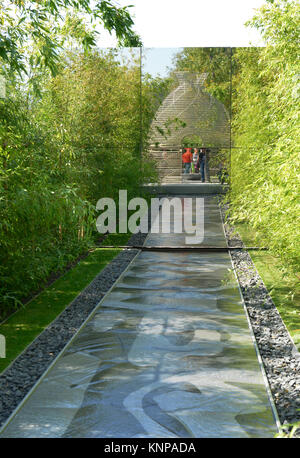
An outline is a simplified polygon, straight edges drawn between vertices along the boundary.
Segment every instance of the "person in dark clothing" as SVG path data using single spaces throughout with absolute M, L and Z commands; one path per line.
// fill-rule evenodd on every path
M 200 168 L 201 177 L 201 181 L 204 182 L 205 182 L 205 161 L 206 157 L 205 152 L 205 148 L 200 148 L 198 164 L 197 166 L 199 170 Z

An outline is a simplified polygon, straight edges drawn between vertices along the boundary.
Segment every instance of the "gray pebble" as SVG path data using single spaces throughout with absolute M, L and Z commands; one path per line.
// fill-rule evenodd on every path
M 238 277 L 245 304 L 249 314 L 251 324 L 268 379 L 275 404 L 281 424 L 288 424 L 300 421 L 300 411 L 298 406 L 300 406 L 300 354 L 295 347 L 277 309 L 253 264 L 250 256 L 246 251 L 236 250 L 232 254 L 233 264 L 236 270 Z M 230 241 L 233 230 L 228 224 L 224 224 L 225 231 L 229 246 L 234 246 L 234 243 Z M 226 208 L 221 206 L 221 212 L 224 218 Z M 300 437 L 300 429 L 299 427 L 294 437 Z M 237 238 L 235 233 L 235 243 Z
M 105 294 L 119 277 L 137 253 L 136 249 L 125 249 L 120 252 L 68 306 L 12 363 L 7 369 L 0 374 L 0 398 L 2 402 L 0 404 L 0 426 L 3 424 L 30 390 L 44 373 L 48 367 L 91 313 Z M 130 245 L 136 245 L 143 244 L 147 234 L 133 234 L 130 240 Z

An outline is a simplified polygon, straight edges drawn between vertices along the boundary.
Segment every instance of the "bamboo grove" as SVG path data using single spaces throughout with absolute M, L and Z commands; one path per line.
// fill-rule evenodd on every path
M 31 293 L 44 285 L 50 274 L 60 270 L 95 243 L 98 236 L 95 225 L 95 204 L 100 197 L 116 197 L 119 189 L 127 189 L 129 198 L 141 194 L 140 184 L 157 181 L 155 164 L 140 154 L 146 149 L 149 126 L 160 103 L 173 85 L 172 70 L 168 78 L 141 77 L 140 48 L 112 50 L 83 49 L 73 45 L 59 50 L 59 58 L 55 63 L 55 70 L 39 65 L 36 49 L 27 50 L 28 60 L 18 70 L 0 53 L 0 77 L 5 83 L 5 97 L 0 98 L 0 299 L 3 309 L 13 309 Z M 205 87 L 232 112 L 232 139 L 229 199 L 233 221 L 245 221 L 255 228 L 261 244 L 267 245 L 281 260 L 283 268 L 299 276 L 299 111 L 300 89 L 299 40 L 299 3 L 293 0 L 266 1 L 266 3 L 248 24 L 261 30 L 266 46 L 259 48 L 184 48 L 174 59 L 174 69 L 209 72 Z
M 1 295 L 4 304 L 14 306 L 27 295 L 42 285 L 51 273 L 60 270 L 91 246 L 99 236 L 95 224 L 95 203 L 102 197 L 116 197 L 119 189 L 127 189 L 129 198 L 140 194 L 140 185 L 157 179 L 154 164 L 141 159 L 141 147 L 147 140 L 147 129 L 159 102 L 153 95 L 161 86 L 162 98 L 167 84 L 159 79 L 145 78 L 145 82 L 141 83 L 139 61 L 140 49 L 131 50 L 126 63 L 120 63 L 120 51 L 91 51 L 88 55 L 77 53 L 68 53 L 62 61 L 58 74 L 54 77 L 39 72 L 36 77 L 39 88 L 38 92 L 18 79 L 6 78 L 6 98 L 0 101 L 1 197 L 0 203 L 1 215 L 0 229 L 1 249 Z M 144 101 L 141 105 L 141 90 Z

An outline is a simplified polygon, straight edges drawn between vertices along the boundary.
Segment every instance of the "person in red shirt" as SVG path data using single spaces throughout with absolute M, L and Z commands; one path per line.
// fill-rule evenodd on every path
M 185 174 L 189 174 L 190 173 L 191 165 L 193 159 L 193 155 L 191 151 L 191 148 L 186 148 L 186 150 L 183 154 L 182 157 L 182 161 L 184 165 L 184 172 Z

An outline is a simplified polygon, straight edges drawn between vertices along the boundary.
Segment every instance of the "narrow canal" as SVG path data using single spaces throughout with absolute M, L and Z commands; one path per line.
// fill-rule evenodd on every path
M 54 363 L 3 427 L 0 437 L 38 437 L 173 438 L 208 437 L 212 438 L 273 437 L 277 431 L 276 415 L 244 307 L 238 284 L 232 268 L 230 254 L 224 251 L 216 252 L 184 250 L 159 252 L 154 250 L 139 252 L 119 279 Z M 204 197 L 204 238 L 198 246 L 227 247 L 216 197 Z M 174 234 L 151 233 L 146 240 L 146 245 L 155 247 L 172 246 L 184 247 L 186 234 Z

